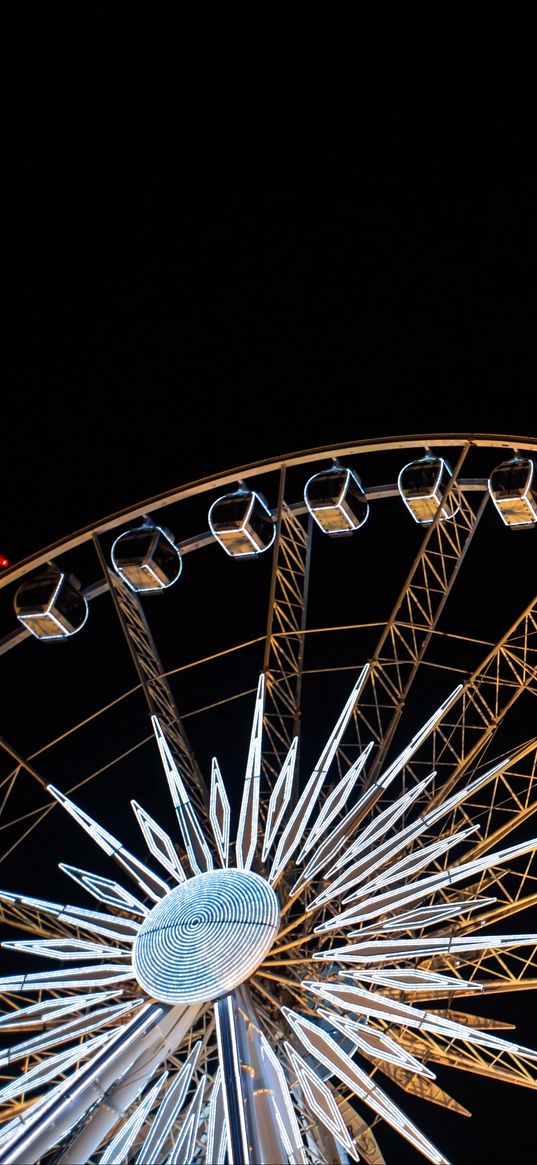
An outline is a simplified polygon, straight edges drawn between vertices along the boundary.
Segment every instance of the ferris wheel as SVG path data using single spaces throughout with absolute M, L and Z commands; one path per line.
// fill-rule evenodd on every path
M 448 1160 L 431 1111 L 467 1114 L 463 1087 L 454 1098 L 442 1074 L 452 1068 L 505 1085 L 537 1088 L 536 1053 L 505 1018 L 537 983 L 536 867 L 531 819 L 537 808 L 536 439 L 435 434 L 356 442 L 252 464 L 169 491 L 86 528 L 2 573 L 2 659 L 6 697 L 0 778 L 2 878 L 0 1163 L 282 1163 L 381 1162 L 408 1160 Z

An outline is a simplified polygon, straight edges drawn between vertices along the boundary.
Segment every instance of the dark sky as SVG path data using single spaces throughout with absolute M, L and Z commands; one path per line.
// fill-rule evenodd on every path
M 360 437 L 433 432 L 535 433 L 535 185 L 532 167 L 513 141 L 504 155 L 493 152 L 477 161 L 470 152 L 439 149 L 431 124 L 405 156 L 404 140 L 392 155 L 356 154 L 354 167 L 334 143 L 321 155 L 273 150 L 226 153 L 226 139 L 195 148 L 190 137 L 174 150 L 151 142 L 136 151 L 111 129 L 104 134 L 104 113 L 85 110 L 76 139 L 63 124 L 46 123 L 37 107 L 24 123 L 10 159 L 2 242 L 4 344 L 2 537 L 5 555 L 14 560 L 58 536 L 126 505 L 202 475 L 277 454 Z
M 343 147 L 316 142 L 309 126 L 308 149 L 279 151 L 273 139 L 265 152 L 248 134 L 230 150 L 225 130 L 195 144 L 182 119 L 167 142 L 137 141 L 132 123 L 126 148 L 117 107 L 107 133 L 104 109 L 92 121 L 91 102 L 77 123 L 47 118 L 36 99 L 15 133 L 4 185 L 2 241 L 4 367 L 0 552 L 15 561 L 96 519 L 190 480 L 275 455 L 365 437 L 441 432 L 536 435 L 535 346 L 535 170 L 503 124 L 502 149 L 477 159 L 469 148 L 459 154 L 450 134 L 444 153 L 432 121 L 411 146 L 369 154 L 350 138 Z M 472 1086 L 479 1097 L 481 1128 L 486 1129 L 486 1104 L 506 1103 L 505 1087 L 466 1079 L 455 1092 L 464 1102 Z M 531 1093 L 524 1110 L 520 1094 L 512 1102 L 528 1121 Z M 460 1117 L 461 1162 L 465 1162 L 465 1119 Z M 437 1141 L 442 1145 L 442 1110 L 438 1109 Z

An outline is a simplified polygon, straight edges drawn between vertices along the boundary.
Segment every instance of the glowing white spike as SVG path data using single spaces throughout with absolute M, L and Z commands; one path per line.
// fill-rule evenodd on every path
M 123 1003 L 97 1009 L 84 1016 L 25 1040 L 11 1047 L 0 1059 L 0 1067 L 3 1067 L 29 1055 L 38 1053 L 95 1031 L 139 1006 L 144 1000 L 138 999 Z
M 289 1159 L 299 1165 L 306 1165 L 306 1158 L 301 1134 L 290 1095 L 288 1080 L 283 1069 L 282 1065 L 264 1035 L 260 1031 L 259 1040 L 262 1062 L 267 1061 L 271 1072 L 272 1106 L 286 1149 Z M 274 1076 L 278 1084 L 275 1088 Z
M 272 884 L 277 880 L 292 855 L 301 842 L 304 832 L 314 808 L 331 763 L 340 744 L 344 732 L 366 680 L 371 665 L 367 664 L 362 670 L 343 709 L 332 733 L 322 752 L 302 794 L 280 839 L 268 880 Z
M 495 1036 L 487 1030 L 477 1030 L 468 1025 L 456 1022 L 437 1013 L 424 1011 L 412 1005 L 342 984 L 331 983 L 326 985 L 310 982 L 306 985 L 310 991 L 336 1006 L 368 1018 L 371 1016 L 391 1022 L 434 1032 L 445 1036 L 450 1039 L 460 1039 L 470 1043 L 486 1046 L 498 1051 L 524 1055 L 532 1059 L 537 1059 L 537 1052 L 523 1047 L 514 1042 Z M 335 1020 L 334 1015 L 320 1008 L 318 1013 L 331 1021 Z M 346 1017 L 344 1022 L 354 1028 L 354 1024 Z
M 189 796 L 157 717 L 153 715 L 151 718 L 163 765 L 190 864 L 194 874 L 213 869 L 213 859 Z
M 378 780 L 373 783 L 363 796 L 366 805 L 373 795 L 386 790 L 395 778 L 405 767 L 411 758 L 424 742 L 427 737 L 457 699 L 463 685 L 458 685 L 451 694 L 439 707 L 414 736 L 409 744 L 395 759 Z M 362 845 L 362 838 L 358 838 L 346 851 L 335 865 L 334 870 L 338 868 L 352 858 Z M 368 828 L 371 834 L 377 835 L 378 824 L 383 820 L 381 813 Z M 388 827 L 391 812 L 396 812 L 398 801 L 395 806 L 389 806 L 384 812 Z
M 155 902 L 159 901 L 168 891 L 167 884 L 130 853 L 116 838 L 97 823 L 65 795 L 50 784 L 47 789 L 106 853 L 120 863 L 134 879 L 142 890 Z
M 129 967 L 114 965 L 105 965 L 98 967 L 94 966 L 10 976 L 0 978 L 0 994 L 15 993 L 46 989 L 55 990 L 60 987 L 76 987 L 80 986 L 90 988 L 121 982 L 134 978 L 134 971 Z
M 430 1079 L 435 1079 L 435 1074 L 402 1047 L 384 1031 L 370 1027 L 367 1023 L 351 1022 L 324 1009 L 319 1007 L 318 1014 L 329 1020 L 331 1025 L 341 1032 L 345 1037 L 350 1038 L 358 1050 L 370 1058 L 384 1060 L 404 1068 L 405 1070 L 422 1075 Z
M 83 1009 L 92 1005 L 96 1002 L 102 1002 L 115 997 L 122 992 L 120 988 L 118 991 L 98 992 L 85 995 L 70 996 L 41 1002 L 7 1012 L 0 1017 L 0 1031 L 16 1031 L 31 1030 L 56 1021 L 70 1014 L 75 1014 Z
M 364 847 L 364 834 L 361 835 L 345 853 L 345 862 L 338 861 L 326 875 L 328 878 L 343 866 L 342 873 L 331 881 L 330 886 L 315 898 L 306 909 L 311 911 L 336 896 L 340 896 L 348 889 L 370 875 L 388 856 L 392 858 L 411 841 L 416 840 L 426 829 L 430 829 L 434 824 L 482 786 L 509 763 L 509 758 L 505 758 L 475 780 L 453 795 L 436 809 L 424 813 L 414 822 L 405 827 L 395 838 L 390 838 L 372 852 L 368 852 L 350 866 L 346 864 L 351 857 L 359 852 L 360 846 Z M 434 771 L 398 802 L 404 801 L 404 808 L 407 812 L 411 803 L 407 798 L 415 799 L 435 775 Z
M 100 1165 L 111 1165 L 116 1162 L 120 1162 L 128 1158 L 129 1151 L 147 1116 L 154 1104 L 157 1096 L 168 1075 L 166 1070 L 143 1099 L 138 1101 L 133 1113 L 121 1127 L 100 1158 Z
M 325 1001 L 342 1009 L 368 1019 L 372 1017 L 391 1023 L 430 1030 L 447 1035 L 451 1038 L 467 1038 L 466 1033 L 473 1032 L 466 1025 L 458 1024 L 396 999 L 377 994 L 358 985 L 354 987 L 346 983 L 335 983 L 325 984 L 306 979 L 302 986 Z M 508 1041 L 502 1041 L 497 1045 L 498 1037 L 488 1037 L 482 1033 L 475 1031 L 476 1042 L 493 1040 L 492 1046 L 501 1046 L 505 1051 Z M 518 1046 L 510 1040 L 508 1050 L 513 1051 Z M 388 984 L 395 987 L 398 981 L 393 978 Z M 393 974 L 397 975 L 402 973 L 398 970 Z M 380 974 L 387 975 L 384 969 Z M 362 979 L 362 972 L 357 975 Z
M 296 735 L 293 740 L 271 794 L 268 808 L 262 854 L 262 860 L 265 861 L 279 828 L 292 795 L 293 784 L 299 739 Z
M 192 1162 L 194 1149 L 200 1116 L 200 1111 L 206 1084 L 206 1076 L 203 1076 L 200 1080 L 193 1098 L 188 1108 L 184 1121 L 169 1158 L 169 1165 L 188 1165 Z
M 180 1113 L 194 1072 L 198 1062 L 202 1041 L 198 1041 L 185 1062 L 175 1076 L 172 1083 L 160 1105 L 158 1112 L 151 1123 L 151 1127 L 144 1141 L 137 1158 L 137 1165 L 155 1165 L 165 1147 L 165 1143 Z
M 392 932 L 402 932 L 413 929 L 420 929 L 453 919 L 461 914 L 465 914 L 494 903 L 497 899 L 493 897 L 483 897 L 474 899 L 463 899 L 426 907 L 421 906 L 413 910 L 398 914 L 387 920 L 383 920 L 362 928 L 358 931 L 349 933 L 348 938 L 357 935 L 363 938 L 365 935 Z
M 116 882 L 102 876 L 62 863 L 58 863 L 60 868 L 94 897 L 98 900 L 117 908 L 144 917 L 149 913 L 149 909 L 129 892 Z
M 147 812 L 135 800 L 131 800 L 131 805 L 134 811 L 150 852 L 172 876 L 178 883 L 186 881 L 186 876 L 170 837 Z
M 265 685 L 265 677 L 262 673 L 259 679 L 249 748 L 236 843 L 236 862 L 237 868 L 250 869 L 258 841 L 260 777 L 261 771 L 261 750 Z
M 51 915 L 62 922 L 113 938 L 123 943 L 128 943 L 133 941 L 139 928 L 138 922 L 84 909 L 76 906 L 64 905 L 9 892 L 0 892 L 0 901 L 15 903 L 27 906 L 40 912 Z
M 294 1070 L 308 1106 L 321 1122 L 332 1134 L 354 1160 L 359 1161 L 359 1157 L 354 1143 L 342 1118 L 333 1094 L 329 1089 L 300 1055 L 286 1040 L 284 1044 L 288 1056 Z
M 75 1063 L 82 1060 L 102 1046 L 116 1035 L 116 1028 L 92 1038 L 83 1044 L 77 1044 L 74 1049 L 55 1054 L 27 1072 L 20 1074 L 18 1078 L 11 1081 L 0 1090 L 0 1104 L 42 1086 L 64 1072 Z
M 0 944 L 2 948 L 29 953 L 59 960 L 68 961 L 79 959 L 95 960 L 100 958 L 131 959 L 131 952 L 103 944 L 75 939 L 61 938 L 41 940 L 8 940 Z
M 354 1093 L 436 1165 L 447 1165 L 446 1160 L 437 1149 L 374 1082 L 371 1077 L 360 1069 L 327 1033 L 310 1021 L 287 1008 L 281 1009 L 293 1030 L 307 1050 Z
M 460 954 L 467 951 L 483 950 L 495 950 L 530 945 L 537 942 L 537 934 L 521 935 L 471 935 L 459 937 L 380 940 L 371 942 L 351 944 L 324 952 L 318 952 L 313 955 L 313 959 L 348 962 L 373 962 L 403 960 L 410 958 L 427 958 L 437 954 Z
M 375 742 L 370 742 L 360 756 L 345 775 L 337 784 L 325 802 L 319 815 L 314 823 L 303 847 L 295 860 L 300 864 L 313 845 L 317 845 L 321 837 L 339 813 L 343 805 L 348 799 L 366 763 Z
M 376 786 L 372 786 L 359 800 L 319 848 L 304 870 L 303 874 L 291 892 L 293 894 L 333 859 L 354 829 L 357 821 L 361 819 L 371 800 Z M 432 773 L 421 781 L 414 789 L 406 793 L 394 806 L 390 806 L 376 818 L 375 822 L 380 822 L 378 833 L 383 833 L 389 826 L 385 824 L 386 814 L 389 814 L 389 825 L 392 825 L 397 816 L 406 811 L 436 774 Z M 346 884 L 349 876 L 365 862 L 369 863 L 374 859 L 369 852 L 366 857 L 343 871 L 309 906 L 310 911 L 323 901 L 335 896 L 339 885 Z M 341 862 L 336 862 L 324 877 L 329 877 L 340 868 Z M 385 844 L 388 848 L 399 844 L 396 839 L 391 838 Z M 406 828 L 409 834 L 418 828 L 414 825 Z M 399 843 L 402 849 L 407 843 L 407 837 Z
M 420 992 L 426 991 L 448 995 L 453 991 L 468 990 L 469 983 L 465 980 L 416 968 L 399 968 L 395 970 L 389 969 L 352 971 L 348 969 L 339 973 L 353 979 L 386 987 L 395 991 Z M 482 984 L 473 979 L 471 986 L 472 992 L 484 990 Z
M 417 848 L 403 858 L 384 869 L 375 878 L 367 879 L 367 889 L 353 889 L 352 893 L 342 900 L 344 904 L 355 900 L 366 893 L 370 893 L 399 881 L 403 878 L 409 879 L 426 866 L 431 865 L 441 856 L 476 832 L 479 827 L 475 825 L 424 846 Z
M 210 818 L 214 836 L 223 868 L 228 868 L 229 848 L 230 816 L 230 807 L 224 783 L 216 757 L 212 758 L 210 805 Z
M 210 1099 L 207 1129 L 207 1144 L 205 1160 L 205 1165 L 224 1165 L 227 1152 L 227 1142 L 226 1127 L 221 1082 L 221 1068 L 218 1066 Z
M 429 876 L 407 886 L 398 887 L 379 895 L 366 899 L 315 928 L 317 931 L 333 929 L 356 922 L 364 922 L 432 894 L 445 886 L 454 884 L 483 870 L 492 868 L 537 849 L 537 839 L 532 839 L 493 853 L 489 853 L 471 861 Z

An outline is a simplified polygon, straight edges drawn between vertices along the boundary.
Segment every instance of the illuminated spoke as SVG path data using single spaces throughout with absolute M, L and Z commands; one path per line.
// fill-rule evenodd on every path
M 223 868 L 228 868 L 229 848 L 230 812 L 229 801 L 217 760 L 213 757 L 211 775 L 210 818 L 214 836 Z
M 366 680 L 369 670 L 369 664 L 362 669 L 332 733 L 303 792 L 279 841 L 268 881 L 272 884 L 277 880 L 286 864 L 301 842 L 307 824 L 317 802 L 320 791 L 324 783 L 328 770 L 340 744 L 344 732 Z
M 188 1058 L 174 1078 L 172 1083 L 160 1105 L 158 1112 L 152 1122 L 151 1127 L 137 1158 L 138 1165 L 155 1165 L 161 1154 L 182 1109 L 191 1080 L 198 1063 L 202 1041 L 198 1041 Z
M 168 888 L 164 882 L 138 859 L 133 856 L 115 837 L 98 824 L 86 813 L 77 806 L 63 793 L 49 785 L 48 790 L 104 851 L 107 855 L 111 856 L 123 866 L 145 894 L 156 901 L 166 893 Z
M 213 869 L 213 859 L 189 796 L 157 717 L 152 715 L 152 722 L 166 776 L 190 865 L 194 874 Z
M 122 1160 L 128 1156 L 129 1151 L 145 1120 L 155 1103 L 157 1096 L 169 1073 L 165 1072 L 161 1076 L 159 1080 L 149 1091 L 147 1095 L 143 1100 L 138 1102 L 134 1111 L 131 1116 L 121 1128 L 113 1139 L 105 1152 L 100 1158 L 100 1165 L 110 1165 L 114 1162 Z
M 265 861 L 277 834 L 292 796 L 293 783 L 297 757 L 299 738 L 294 737 L 271 794 L 268 807 L 262 854 L 262 861 Z
M 372 1080 L 369 1076 L 360 1069 L 326 1032 L 310 1021 L 285 1008 L 284 1013 L 293 1030 L 309 1053 L 317 1059 L 355 1094 L 381 1116 L 404 1137 L 436 1165 L 444 1165 L 446 1160 L 436 1148 Z
M 126 1003 L 94 1010 L 84 1017 L 75 1021 L 57 1027 L 38 1036 L 25 1040 L 9 1049 L 7 1053 L 0 1057 L 0 1068 L 8 1065 L 19 1059 L 42 1051 L 97 1030 L 131 1011 L 136 1007 L 140 1006 L 141 1000 L 137 999 Z
M 172 1151 L 169 1158 L 169 1165 L 188 1165 L 192 1161 L 198 1126 L 201 1106 L 204 1096 L 206 1079 L 204 1075 L 199 1082 L 194 1096 L 187 1110 L 182 1127 L 177 1137 Z
M 186 877 L 170 837 L 136 801 L 132 800 L 131 804 L 151 854 L 158 860 L 177 882 L 184 882 Z
M 298 1082 L 303 1092 L 307 1104 L 312 1112 L 342 1145 L 354 1160 L 360 1160 L 356 1147 L 349 1134 L 333 1095 L 329 1089 L 295 1049 L 286 1041 L 285 1048 L 290 1061 L 297 1076 Z
M 258 831 L 260 778 L 261 770 L 261 749 L 265 687 L 265 677 L 261 674 L 258 685 L 252 730 L 242 798 L 236 844 L 236 860 L 237 868 L 250 869 L 257 845 Z

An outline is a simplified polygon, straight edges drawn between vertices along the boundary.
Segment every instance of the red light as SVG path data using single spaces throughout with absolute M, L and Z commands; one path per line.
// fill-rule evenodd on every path
M 6 557 L 2 556 L 0 556 L 0 568 L 5 568 L 9 566 L 9 561 Z

